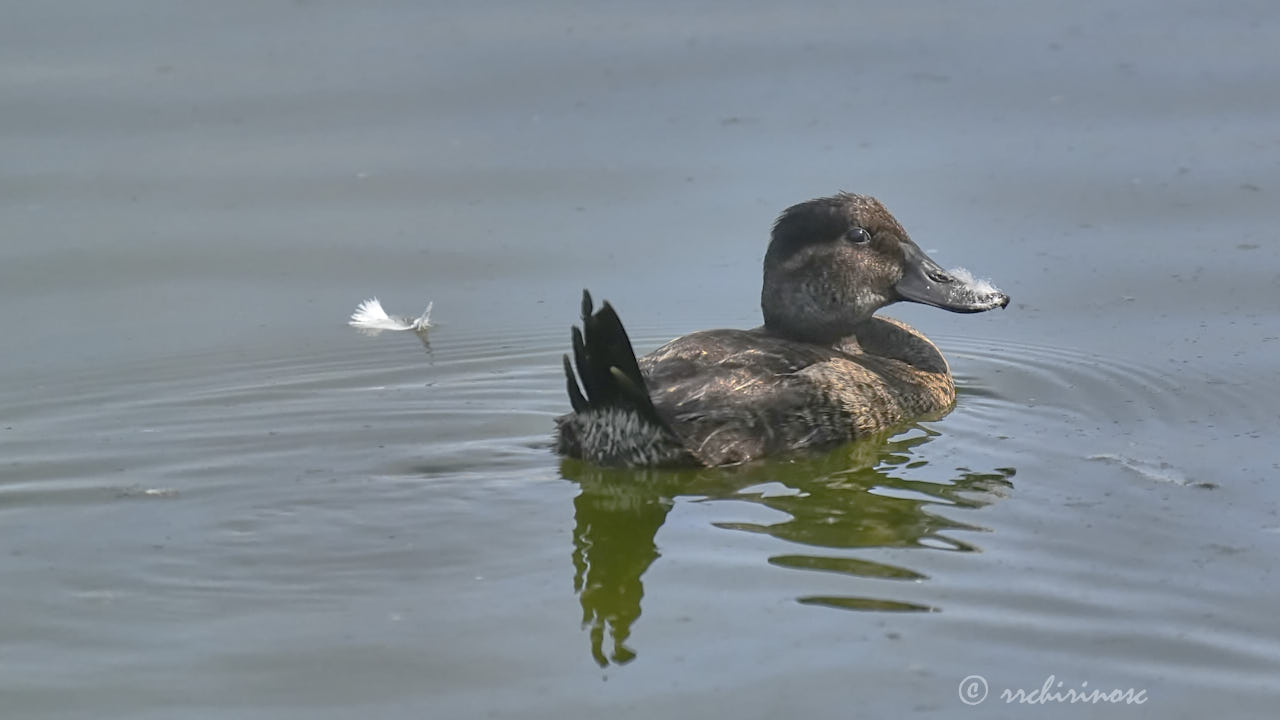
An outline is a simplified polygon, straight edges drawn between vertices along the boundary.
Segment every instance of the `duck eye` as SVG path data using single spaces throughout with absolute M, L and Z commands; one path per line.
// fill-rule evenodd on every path
M 869 232 L 864 228 L 856 226 L 850 229 L 847 236 L 848 236 L 849 241 L 855 244 L 865 244 L 870 242 L 871 237 Z

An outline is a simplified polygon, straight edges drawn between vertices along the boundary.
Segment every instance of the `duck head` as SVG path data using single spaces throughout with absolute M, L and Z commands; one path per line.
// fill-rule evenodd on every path
M 765 260 L 762 308 L 767 331 L 809 342 L 830 343 L 854 333 L 856 326 L 885 306 L 898 301 L 919 302 L 955 312 L 970 313 L 1008 306 L 1009 297 L 986 283 L 976 282 L 964 273 L 946 271 L 924 253 L 878 199 L 844 192 L 835 196 L 812 200 L 787 208 L 776 221 Z

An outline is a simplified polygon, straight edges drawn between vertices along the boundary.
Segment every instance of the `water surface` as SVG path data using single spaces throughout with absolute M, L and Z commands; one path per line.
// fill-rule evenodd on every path
M 1280 639 L 1273 560 L 1280 549 L 1280 457 L 1268 435 L 1280 417 L 1280 250 L 1274 231 L 1280 160 L 1275 94 L 1280 18 L 1270 3 L 912 4 L 750 6 L 509 5 L 131 2 L 10 5 L 0 36 L 0 290 L 5 363 L 0 367 L 1 699 L 12 717 L 596 717 L 961 715 L 960 681 L 981 674 L 992 691 L 980 711 L 998 716 L 1264 716 L 1279 701 Z M 616 306 L 642 352 L 689 330 L 757 325 L 760 267 L 771 219 L 786 205 L 840 189 L 877 194 L 938 262 L 990 276 L 1015 299 L 1007 311 L 966 317 L 915 306 L 889 309 L 936 340 L 956 374 L 960 402 L 948 417 L 823 454 L 721 470 L 626 472 L 595 469 L 549 453 L 552 418 L 568 409 L 559 364 L 583 285 Z M 1066 687 L 1143 688 L 1146 706 L 1005 706 L 1000 689 L 1040 687 L 1051 674 Z M 364 337 L 343 324 L 358 301 L 376 293 L 394 313 L 436 302 L 427 346 L 408 333 Z

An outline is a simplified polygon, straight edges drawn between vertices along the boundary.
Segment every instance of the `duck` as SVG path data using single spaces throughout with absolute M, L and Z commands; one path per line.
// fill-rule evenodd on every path
M 559 454 L 602 466 L 641 467 L 734 465 L 788 453 L 824 449 L 893 430 L 910 422 L 943 417 L 955 405 L 956 391 L 948 363 L 935 344 L 908 324 L 875 313 L 898 301 L 921 303 L 957 313 L 976 313 L 1009 306 L 1009 295 L 961 270 L 946 271 L 931 259 L 912 239 L 882 203 L 871 196 L 843 192 L 790 206 L 777 217 L 764 259 L 761 304 L 764 325 L 751 329 L 718 329 L 687 333 L 638 359 L 617 313 L 607 300 L 596 311 L 590 292 L 583 290 L 580 327 L 571 328 L 572 361 L 567 353 L 562 360 L 572 412 L 556 418 L 554 447 Z

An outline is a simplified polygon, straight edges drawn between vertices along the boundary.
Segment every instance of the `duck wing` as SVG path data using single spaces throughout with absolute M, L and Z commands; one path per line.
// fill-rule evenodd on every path
M 782 451 L 836 444 L 851 439 L 851 425 L 841 405 L 821 382 L 826 374 L 813 374 L 831 362 L 848 362 L 847 357 L 835 349 L 784 340 L 755 331 L 717 330 L 685 335 L 641 359 L 640 368 L 645 375 L 655 409 L 688 450 L 702 463 L 711 466 L 739 463 Z

